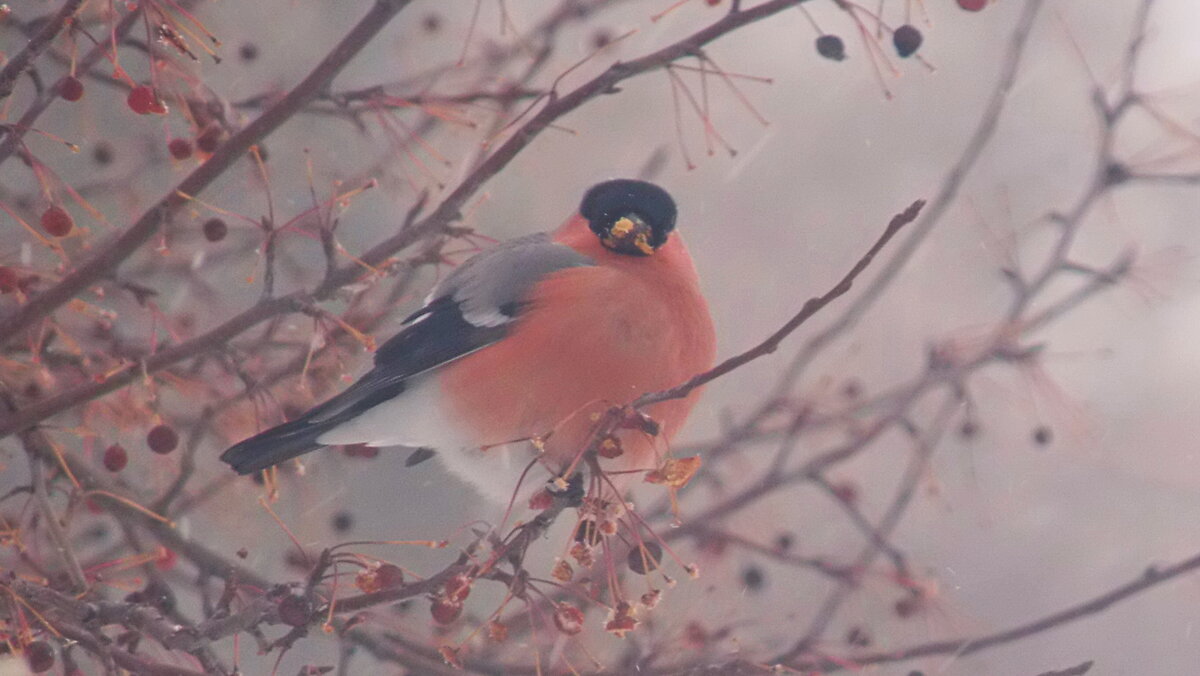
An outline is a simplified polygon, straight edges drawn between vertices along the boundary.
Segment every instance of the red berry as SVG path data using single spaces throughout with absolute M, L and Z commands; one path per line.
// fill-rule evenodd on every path
M 463 604 L 460 602 L 453 602 L 440 598 L 433 601 L 431 608 L 431 613 L 434 620 L 439 624 L 444 625 L 448 625 L 454 622 L 461 614 L 463 610 Z
M 398 587 L 404 584 L 403 570 L 394 564 L 382 564 L 375 572 L 377 581 L 381 589 L 388 589 Z
M 48 642 L 39 640 L 31 642 L 25 646 L 24 650 L 27 663 L 29 668 L 32 673 L 42 673 L 51 669 L 55 662 L 55 657 L 53 649 Z
M 469 596 L 471 589 L 472 579 L 468 576 L 464 574 L 458 574 L 448 579 L 444 585 L 446 599 L 451 602 L 458 603 L 462 603 Z
M 158 557 L 155 561 L 155 567 L 162 571 L 169 571 L 177 564 L 178 556 L 174 550 L 162 547 Z
M 73 102 L 78 101 L 83 97 L 84 89 L 82 82 L 77 78 L 73 76 L 65 76 L 59 83 L 58 91 L 60 96 L 65 100 Z
M 103 458 L 103 464 L 106 469 L 111 472 L 119 472 L 127 466 L 128 458 L 127 451 L 119 444 L 112 444 L 104 451 Z
M 967 11 L 976 12 L 981 11 L 988 4 L 988 0 L 957 0 L 958 4 L 960 8 Z
M 154 427 L 148 432 L 147 439 L 147 444 L 152 451 L 159 454 L 167 454 L 173 451 L 178 445 L 179 439 L 178 435 L 174 429 L 168 425 L 161 424 Z
M 20 280 L 18 273 L 14 268 L 6 266 L 0 266 L 0 293 L 6 294 L 14 292 L 19 288 Z
M 57 205 L 52 205 L 43 212 L 40 221 L 42 229 L 52 236 L 57 237 L 62 237 L 70 233 L 74 226 L 73 220 L 69 213 L 63 208 Z
M 166 115 L 167 111 L 167 106 L 158 96 L 156 92 L 148 85 L 141 85 L 132 89 L 127 97 L 127 105 L 136 113 L 141 115 L 152 114 Z
M 168 146 L 169 152 L 175 159 L 182 160 L 189 158 L 192 154 L 192 145 L 189 140 L 182 138 L 176 138 L 169 141 Z
M 149 86 L 143 85 L 132 89 L 127 96 L 127 105 L 136 113 L 142 115 L 149 114 L 156 97 L 152 89 Z
M 227 225 L 221 218 L 211 218 L 204 223 L 202 227 L 205 238 L 210 242 L 217 242 L 223 239 L 227 233 Z

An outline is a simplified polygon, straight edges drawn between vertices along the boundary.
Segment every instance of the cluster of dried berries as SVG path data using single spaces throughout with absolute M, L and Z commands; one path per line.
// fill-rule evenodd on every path
M 457 574 L 446 581 L 443 586 L 442 594 L 434 599 L 431 605 L 431 615 L 438 624 L 445 625 L 451 624 L 461 616 L 464 602 L 470 593 L 473 579 L 464 574 Z
M 403 585 L 404 581 L 403 571 L 397 566 L 388 562 L 365 569 L 356 576 L 355 583 L 359 590 L 365 593 L 372 593 L 388 589 L 397 588 Z

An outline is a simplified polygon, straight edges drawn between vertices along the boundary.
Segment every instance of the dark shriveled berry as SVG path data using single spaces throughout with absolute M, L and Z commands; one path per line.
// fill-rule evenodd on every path
M 640 575 L 644 575 L 658 568 L 662 557 L 662 548 L 657 542 L 647 541 L 640 547 L 636 547 L 630 551 L 627 557 L 627 563 L 631 571 Z
M 819 37 L 816 42 L 816 48 L 819 54 L 823 57 L 831 60 L 840 61 L 845 59 L 845 47 L 841 38 L 835 35 L 830 35 L 826 34 Z
M 152 451 L 158 454 L 167 454 L 172 452 L 178 446 L 179 440 L 178 434 L 170 425 L 160 424 L 152 428 L 147 435 L 147 444 Z
M 0 294 L 6 294 L 14 292 L 20 288 L 20 278 L 16 269 L 6 266 L 0 266 Z
M 55 661 L 55 656 L 54 651 L 48 642 L 39 640 L 33 641 L 26 645 L 24 649 L 25 658 L 30 671 L 33 673 L 43 673 L 53 668 Z
M 222 130 L 220 126 L 215 125 L 211 125 L 200 134 L 196 140 L 196 147 L 203 151 L 210 154 L 216 151 L 220 144 L 222 135 Z
M 902 58 L 906 58 L 917 52 L 923 41 L 923 37 L 921 33 L 917 28 L 906 24 L 897 28 L 893 34 L 893 43 L 898 55 Z
M 93 151 L 93 160 L 101 166 L 110 165 L 114 158 L 112 146 L 108 143 L 102 141 L 97 143 Z
M 750 565 L 745 568 L 742 573 L 742 581 L 745 587 L 751 591 L 757 591 L 761 589 L 765 581 L 765 577 L 763 571 L 758 566 Z
M 344 511 L 339 511 L 333 515 L 331 522 L 332 529 L 338 533 L 344 533 L 352 528 L 353 524 L 353 517 L 351 513 Z
M 246 62 L 250 62 L 256 60 L 259 55 L 259 48 L 253 43 L 248 42 L 241 45 L 239 49 L 239 55 L 242 60 Z
M 297 595 L 288 595 L 280 600 L 277 607 L 280 620 L 289 626 L 300 627 L 308 624 L 312 610 L 310 602 L 305 597 Z
M 178 160 L 183 160 L 191 157 L 193 151 L 191 142 L 183 138 L 176 138 L 169 141 L 168 145 L 168 149 L 172 157 Z
M 103 464 L 106 469 L 111 472 L 119 472 L 127 466 L 128 456 L 126 449 L 119 444 L 112 444 L 104 451 L 103 458 Z
M 228 228 L 225 222 L 219 218 L 211 218 L 204 223 L 202 228 L 205 238 L 210 242 L 217 242 L 222 240 L 226 236 Z
M 581 520 L 577 526 L 574 535 L 574 541 L 591 546 L 596 546 L 603 539 L 595 520 L 590 518 Z
M 1036 444 L 1043 446 L 1048 445 L 1053 439 L 1053 434 L 1051 429 L 1047 426 L 1042 425 L 1036 428 L 1033 434 L 1033 439 Z

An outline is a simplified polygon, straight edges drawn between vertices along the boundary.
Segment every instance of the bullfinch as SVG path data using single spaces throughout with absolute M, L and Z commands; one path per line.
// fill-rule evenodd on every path
M 512 497 L 527 469 L 538 463 L 556 477 L 573 465 L 589 442 L 600 415 L 643 394 L 677 385 L 714 364 L 715 333 L 692 260 L 675 226 L 677 207 L 666 190 L 639 180 L 609 180 L 588 190 L 577 212 L 554 232 L 528 235 L 481 252 L 456 268 L 431 291 L 423 307 L 405 319 L 402 330 L 376 350 L 374 367 L 344 391 L 293 420 L 260 433 L 226 450 L 221 458 L 242 475 L 258 471 L 320 447 L 350 444 L 435 448 L 446 468 L 501 503 Z M 618 431 L 615 451 L 603 454 L 602 468 L 622 488 L 637 471 L 658 467 L 671 438 L 680 430 L 699 392 L 688 397 L 654 404 L 644 411 L 660 426 L 657 435 L 638 428 Z M 549 477 L 530 474 L 524 481 L 539 484 Z

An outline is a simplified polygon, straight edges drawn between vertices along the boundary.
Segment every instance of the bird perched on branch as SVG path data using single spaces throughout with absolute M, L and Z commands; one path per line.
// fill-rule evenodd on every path
M 527 467 L 537 461 L 555 476 L 572 466 L 590 442 L 598 419 L 613 406 L 625 405 L 644 393 L 674 386 L 711 367 L 716 349 L 713 327 L 690 255 L 675 227 L 677 210 L 673 199 L 659 186 L 636 180 L 610 180 L 590 188 L 576 213 L 556 231 L 521 237 L 480 253 L 463 263 L 434 288 L 423 307 L 405 320 L 403 330 L 377 349 L 373 368 L 346 390 L 291 421 L 262 432 L 228 449 L 220 458 L 242 474 L 258 471 L 321 447 L 346 444 L 435 448 L 446 466 L 488 496 L 503 501 L 510 499 Z M 656 404 L 646 409 L 660 430 L 622 429 L 603 452 L 603 467 L 618 487 L 626 484 L 633 470 L 652 469 L 660 463 L 667 444 L 682 426 L 698 394 Z M 531 473 L 527 483 L 539 484 L 547 478 Z

